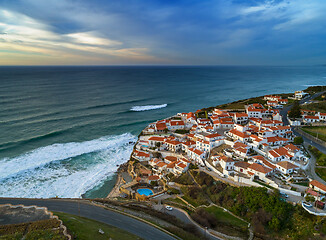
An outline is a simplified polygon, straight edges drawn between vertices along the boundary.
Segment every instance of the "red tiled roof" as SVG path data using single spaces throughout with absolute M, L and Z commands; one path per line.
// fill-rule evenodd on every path
M 313 180 L 309 183 L 312 185 L 324 191 L 326 191 L 326 186 L 318 181 L 317 180 Z
M 177 157 L 171 156 L 166 156 L 165 159 L 169 161 L 174 162 L 178 160 Z
M 153 136 L 151 137 L 147 140 L 156 141 L 161 141 L 162 142 L 166 139 L 163 137 Z
M 160 177 L 156 175 L 151 175 L 153 176 L 149 176 L 148 179 L 148 180 L 153 181 L 159 180 L 160 178 Z
M 257 163 L 255 163 L 251 164 L 248 168 L 249 168 L 255 171 L 260 172 L 265 174 L 271 172 L 272 170 L 271 168 L 267 167 L 264 166 Z
M 166 123 L 157 123 L 156 126 L 156 128 L 158 131 L 163 130 L 167 128 Z
M 287 170 L 292 169 L 299 168 L 299 167 L 287 161 L 280 161 L 282 162 L 278 162 L 277 165 L 283 167 L 281 168 L 285 168 Z
M 234 135 L 238 136 L 242 138 L 247 138 L 250 136 L 245 133 L 239 131 L 235 129 L 232 129 L 228 132 Z

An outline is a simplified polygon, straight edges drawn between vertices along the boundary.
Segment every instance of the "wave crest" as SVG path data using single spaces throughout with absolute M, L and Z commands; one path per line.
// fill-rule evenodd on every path
M 163 108 L 167 107 L 167 104 L 162 104 L 160 105 L 152 105 L 138 106 L 134 106 L 129 110 L 134 111 L 145 111 L 157 109 Z
M 108 178 L 112 177 L 118 165 L 127 161 L 132 151 L 133 145 L 129 143 L 136 141 L 136 137 L 129 133 L 116 136 L 109 136 L 79 143 L 75 142 L 59 144 L 55 144 L 37 149 L 14 158 L 9 158 L 0 160 L 0 196 L 5 197 L 33 197 L 43 198 L 59 196 L 60 197 L 79 197 L 87 191 L 99 185 Z

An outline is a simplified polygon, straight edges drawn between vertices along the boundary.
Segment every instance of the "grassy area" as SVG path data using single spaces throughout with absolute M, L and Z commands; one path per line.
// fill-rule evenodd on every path
M 326 168 L 316 168 L 315 171 L 319 177 L 326 181 Z
M 319 112 L 326 112 L 326 101 L 321 101 L 323 102 L 319 102 L 308 104 L 303 106 L 304 109 L 311 110 Z
M 58 216 L 63 222 L 66 227 L 67 227 L 70 234 L 73 235 L 74 239 L 86 240 L 90 239 L 105 240 L 112 238 L 113 239 L 119 239 L 123 240 L 134 239 L 142 239 L 135 235 L 120 229 L 97 221 L 74 215 L 58 212 L 53 213 Z M 104 232 L 104 234 L 99 233 L 99 229 L 102 229 Z
M 212 206 L 205 209 L 206 211 L 213 214 L 219 222 L 245 229 L 247 229 L 248 223 L 234 216 L 228 212 L 224 211 L 222 208 L 214 206 Z
M 192 179 L 186 171 L 185 173 L 183 173 L 179 176 L 177 177 L 173 177 L 171 180 L 177 183 L 184 185 L 193 185 L 194 183 Z
M 197 207 L 201 205 L 201 203 L 200 203 L 197 201 L 196 201 L 190 197 L 188 196 L 182 196 L 182 198 L 190 204 L 195 207 Z
M 316 165 L 319 166 L 326 166 L 326 154 L 323 153 L 318 150 L 317 148 L 310 145 L 308 148 L 309 151 L 313 154 L 316 159 Z
M 49 219 L 37 221 L 18 224 L 2 225 L 0 227 L 0 239 L 7 239 L 5 240 L 14 239 L 19 239 L 32 240 L 36 239 L 51 240 L 63 240 L 67 238 L 63 236 L 62 229 L 56 229 L 60 226 L 60 222 L 56 219 Z
M 216 206 L 211 206 L 207 208 L 202 208 L 196 209 L 196 211 L 191 214 L 191 217 L 202 226 L 208 227 L 225 234 L 230 236 L 239 237 L 242 239 L 248 239 L 248 223 L 234 216 L 228 212 Z
M 303 127 L 302 130 L 311 135 L 315 137 L 317 137 L 321 140 L 326 142 L 326 127 L 324 126 L 311 126 L 307 127 Z

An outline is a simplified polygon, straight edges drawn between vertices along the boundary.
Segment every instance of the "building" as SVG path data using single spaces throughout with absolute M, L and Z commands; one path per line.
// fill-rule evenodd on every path
M 303 122 L 306 123 L 313 123 L 318 122 L 320 121 L 320 117 L 318 116 L 314 116 L 307 115 L 303 116 Z
M 314 190 L 321 193 L 322 194 L 326 194 L 326 185 L 323 184 L 316 180 L 312 180 L 309 184 L 309 188 L 310 187 Z
M 283 161 L 276 163 L 276 166 L 278 170 L 285 174 L 289 174 L 294 172 L 293 171 L 296 169 L 299 169 L 299 167 L 295 165 L 290 162 L 286 161 Z

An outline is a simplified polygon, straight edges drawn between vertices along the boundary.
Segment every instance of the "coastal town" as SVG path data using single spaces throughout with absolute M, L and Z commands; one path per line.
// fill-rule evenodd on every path
M 116 193 L 140 200 L 146 200 L 164 194 L 168 188 L 173 188 L 174 184 L 173 179 L 185 173 L 190 169 L 197 169 L 219 180 L 235 186 L 246 186 L 265 187 L 269 189 L 278 189 L 284 201 L 297 203 L 301 202 L 303 207 L 314 214 L 326 214 L 325 205 L 326 185 L 308 176 L 305 171 L 310 160 L 310 155 L 303 145 L 295 143 L 295 135 L 292 130 L 294 124 L 298 125 L 298 120 L 294 121 L 285 116 L 291 125 L 286 125 L 283 121 L 281 111 L 289 102 L 305 100 L 310 95 L 301 91 L 297 91 L 291 96 L 283 97 L 279 95 L 267 95 L 260 98 L 258 102 L 254 102 L 243 106 L 243 109 L 234 109 L 208 108 L 186 113 L 179 113 L 171 117 L 151 123 L 142 131 L 132 153 L 128 169 L 132 179 L 124 180 L 125 184 L 119 186 Z M 326 113 L 309 111 L 302 109 L 301 114 L 300 125 L 326 122 Z M 302 200 L 310 198 L 310 202 Z M 314 211 L 312 206 L 318 206 Z M 307 187 L 299 187 L 303 184 Z

